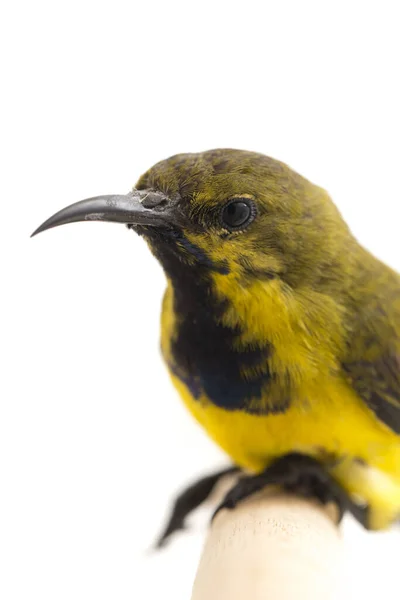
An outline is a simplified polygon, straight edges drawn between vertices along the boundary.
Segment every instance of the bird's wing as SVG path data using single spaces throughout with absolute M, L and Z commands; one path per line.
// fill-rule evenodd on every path
M 375 343 L 368 347 L 368 335 L 365 339 L 365 346 L 364 357 L 357 351 L 357 357 L 344 362 L 343 366 L 349 382 L 358 394 L 375 413 L 377 417 L 394 431 L 400 434 L 400 342 L 396 343 L 396 339 L 381 346 L 375 337 Z

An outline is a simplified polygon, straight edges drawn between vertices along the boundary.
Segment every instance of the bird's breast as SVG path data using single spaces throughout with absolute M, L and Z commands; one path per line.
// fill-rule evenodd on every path
M 229 411 L 242 410 L 251 413 L 261 413 L 278 412 L 285 409 L 288 399 L 281 394 L 275 393 L 273 403 L 271 393 L 269 403 L 265 403 L 268 389 L 272 386 L 276 386 L 276 378 L 271 372 L 269 363 L 273 350 L 268 340 L 264 339 L 252 344 L 241 344 L 241 329 L 237 326 L 228 326 L 222 323 L 221 316 L 226 309 L 226 303 L 214 301 L 211 305 L 208 290 L 198 285 L 196 299 L 191 298 L 187 292 L 182 300 L 169 298 L 168 291 L 164 302 L 162 336 L 162 348 L 164 357 L 170 370 L 186 387 L 195 401 L 205 398 L 214 405 Z M 176 302 L 172 307 L 171 302 Z

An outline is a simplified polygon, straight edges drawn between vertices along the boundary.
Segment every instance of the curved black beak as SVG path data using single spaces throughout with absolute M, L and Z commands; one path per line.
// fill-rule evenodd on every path
M 48 229 L 69 223 L 87 221 L 96 221 L 115 222 L 127 224 L 161 227 L 170 227 L 174 225 L 174 215 L 168 199 L 162 193 L 146 190 L 135 190 L 126 195 L 109 195 L 90 198 L 70 205 L 56 213 L 48 219 L 33 232 L 31 237 Z

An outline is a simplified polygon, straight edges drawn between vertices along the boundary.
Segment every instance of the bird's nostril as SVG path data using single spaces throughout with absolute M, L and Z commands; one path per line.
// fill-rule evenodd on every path
M 152 208 L 166 204 L 167 200 L 165 196 L 158 192 L 147 192 L 144 196 L 142 201 L 141 202 L 143 207 L 148 208 Z

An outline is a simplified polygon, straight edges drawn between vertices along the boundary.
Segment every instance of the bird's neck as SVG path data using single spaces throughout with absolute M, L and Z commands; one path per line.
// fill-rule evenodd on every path
M 221 364 L 222 359 L 235 362 L 239 355 L 249 357 L 256 364 L 270 354 L 271 341 L 292 330 L 291 318 L 283 291 L 279 280 L 258 281 L 258 279 L 241 281 L 231 274 L 224 274 L 200 268 L 187 269 L 181 268 L 167 274 L 168 285 L 164 300 L 162 320 L 163 328 L 163 351 L 167 359 L 173 354 L 176 361 L 181 363 L 190 361 L 190 357 L 196 355 L 195 361 L 215 359 Z
M 256 343 L 248 343 L 240 338 L 243 332 L 237 322 L 225 322 L 225 317 L 232 308 L 228 297 L 218 293 L 215 282 L 209 272 L 193 270 L 168 279 L 168 286 L 163 305 L 162 324 L 162 348 L 164 357 L 172 373 L 186 385 L 194 398 L 206 397 L 214 404 L 229 410 L 244 409 L 249 398 L 256 404 L 261 395 L 263 387 L 270 378 L 268 359 L 270 351 L 269 340 L 260 340 Z
M 260 279 L 256 277 L 243 279 L 232 273 L 221 273 L 200 267 L 187 268 L 181 267 L 166 272 L 168 283 L 164 304 L 164 313 L 168 313 L 168 321 L 174 324 L 174 328 L 180 332 L 180 338 L 187 337 L 189 343 L 193 344 L 193 340 L 199 336 L 223 336 L 235 350 L 246 352 L 251 348 L 268 346 L 271 341 L 290 332 L 299 313 L 296 297 L 287 285 L 279 279 Z

